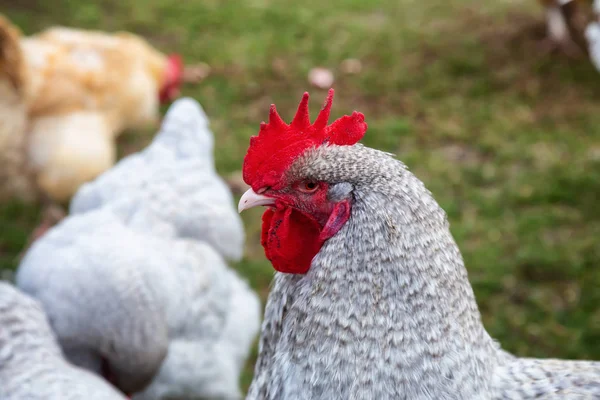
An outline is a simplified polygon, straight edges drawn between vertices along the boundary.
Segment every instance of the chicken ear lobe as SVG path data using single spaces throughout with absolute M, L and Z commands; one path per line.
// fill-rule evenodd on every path
M 333 210 L 328 219 L 319 236 L 320 241 L 324 241 L 332 237 L 340 230 L 350 217 L 351 205 L 349 200 L 343 200 L 343 201 L 336 203 Z

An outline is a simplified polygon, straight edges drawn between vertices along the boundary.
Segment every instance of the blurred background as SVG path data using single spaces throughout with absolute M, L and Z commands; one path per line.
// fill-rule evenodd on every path
M 185 61 L 199 65 L 199 83 L 183 86 L 183 94 L 197 99 L 204 107 L 216 137 L 215 154 L 218 172 L 236 186 L 249 137 L 257 133 L 259 123 L 267 118 L 269 104 L 276 103 L 282 118 L 290 120 L 303 91 L 311 91 L 313 113 L 318 110 L 330 84 L 337 90 L 332 119 L 355 110 L 363 112 L 369 125 L 364 144 L 395 153 L 428 187 L 449 216 L 452 231 L 462 251 L 487 329 L 508 350 L 522 356 L 591 359 L 600 358 L 600 75 L 586 56 L 578 57 L 548 44 L 545 10 L 539 1 L 430 0 L 231 1 L 113 0 L 78 1 L 0 0 L 0 9 L 26 36 L 56 25 L 107 31 L 125 30 L 140 35 L 162 53 L 180 53 Z M 0 270 L 14 270 L 25 246 L 43 218 L 40 203 L 9 200 L 0 203 Z M 247 236 L 245 259 L 235 266 L 265 300 L 273 273 L 259 242 L 261 209 L 244 214 Z M 118 138 L 118 157 L 144 148 L 151 140 L 156 128 L 128 130 Z M 255 353 L 244 377 L 244 386 L 250 382 Z

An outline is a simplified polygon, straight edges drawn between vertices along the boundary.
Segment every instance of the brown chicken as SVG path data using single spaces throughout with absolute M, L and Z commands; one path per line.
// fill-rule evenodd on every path
M 0 164 L 0 200 L 9 196 L 24 199 L 32 199 L 35 195 L 34 185 L 26 172 L 25 149 L 25 132 L 27 121 L 27 81 L 25 72 L 23 56 L 18 45 L 19 31 L 7 24 L 0 14 Z
M 183 75 L 183 63 L 178 55 L 167 56 L 159 52 L 138 36 L 123 32 L 109 34 L 98 31 L 88 31 L 63 27 L 54 27 L 28 37 L 22 37 L 17 29 L 0 16 L 0 45 L 2 68 L 0 78 L 1 101 L 0 106 L 0 150 L 5 158 L 19 151 L 6 149 L 17 149 L 27 142 L 24 156 L 39 188 L 53 200 L 63 202 L 68 200 L 82 184 L 91 180 L 112 166 L 116 160 L 115 138 L 124 130 L 152 125 L 158 122 L 160 103 L 176 98 Z M 27 128 L 22 121 L 24 111 L 27 117 Z M 23 159 L 11 163 L 22 164 Z
M 550 50 L 558 49 L 567 55 L 573 57 L 580 57 L 585 54 L 587 47 L 584 35 L 585 28 L 590 18 L 591 13 L 590 10 L 591 0 L 537 0 L 545 8 L 546 18 L 547 34 L 546 47 Z

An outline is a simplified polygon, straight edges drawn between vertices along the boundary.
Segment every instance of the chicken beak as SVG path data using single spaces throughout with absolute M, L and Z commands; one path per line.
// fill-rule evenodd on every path
M 274 205 L 275 199 L 265 196 L 261 194 L 258 194 L 251 188 L 244 193 L 240 199 L 238 206 L 238 212 L 240 213 L 245 210 L 258 206 Z

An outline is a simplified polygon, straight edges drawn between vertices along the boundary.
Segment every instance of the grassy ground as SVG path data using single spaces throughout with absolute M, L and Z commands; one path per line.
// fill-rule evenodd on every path
M 309 68 L 319 64 L 335 71 L 337 96 L 333 111 L 335 117 L 356 109 L 365 112 L 369 128 L 364 143 L 396 153 L 423 180 L 449 214 L 453 233 L 463 252 L 487 329 L 510 351 L 526 356 L 600 359 L 600 206 L 600 112 L 600 77 L 589 64 L 542 53 L 539 46 L 544 33 L 542 13 L 535 2 L 460 0 L 393 0 L 271 1 L 267 0 L 241 1 L 101 0 L 90 2 L 59 0 L 51 3 L 0 0 L 0 8 L 28 33 L 58 23 L 105 30 L 126 29 L 145 35 L 162 50 L 182 52 L 189 61 L 205 61 L 213 67 L 213 75 L 199 86 L 187 88 L 184 93 L 201 101 L 211 119 L 217 142 L 216 159 L 220 173 L 238 171 L 251 134 L 256 134 L 259 122 L 267 117 L 268 105 L 274 101 L 283 117 L 290 119 L 302 92 L 309 87 L 305 80 Z M 16 257 L 38 217 L 36 209 L 13 204 L 0 208 L 0 267 L 15 267 Z M 260 210 L 244 216 L 248 233 L 247 258 L 237 266 L 265 298 L 273 271 L 264 259 L 258 236 Z M 358 75 L 341 75 L 340 62 L 349 57 L 361 59 L 364 70 Z M 123 143 L 140 148 L 150 137 L 128 134 Z M 326 92 L 312 89 L 314 112 L 319 107 Z M 247 384 L 251 376 L 250 366 L 243 382 Z

